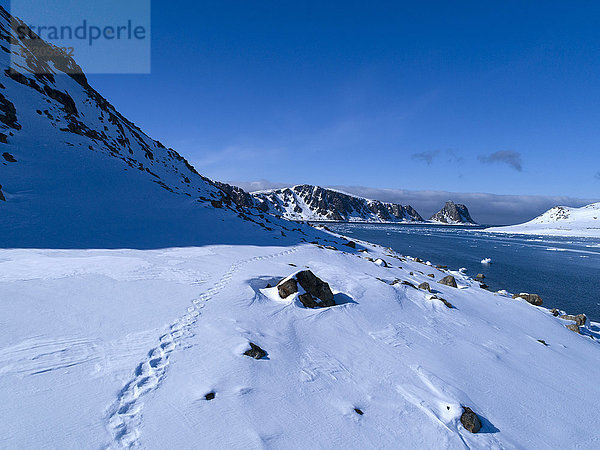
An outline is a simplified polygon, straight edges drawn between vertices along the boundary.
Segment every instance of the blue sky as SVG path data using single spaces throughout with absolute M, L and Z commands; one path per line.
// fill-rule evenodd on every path
M 206 176 L 225 181 L 269 180 L 273 182 L 363 186 L 376 188 L 564 196 L 600 199 L 600 8 L 592 2 L 378 2 L 184 2 L 152 2 L 152 73 L 148 75 L 90 75 L 90 82 L 122 112 L 152 136 L 185 155 Z

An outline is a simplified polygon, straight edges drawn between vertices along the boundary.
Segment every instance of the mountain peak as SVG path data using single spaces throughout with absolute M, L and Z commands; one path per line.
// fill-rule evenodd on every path
M 471 217 L 467 207 L 462 204 L 455 204 L 452 200 L 448 200 L 442 209 L 431 217 L 430 220 L 436 222 L 448 224 L 477 224 Z

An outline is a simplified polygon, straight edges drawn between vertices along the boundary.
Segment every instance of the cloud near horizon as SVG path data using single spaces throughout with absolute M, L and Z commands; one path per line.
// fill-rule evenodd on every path
M 382 189 L 359 186 L 324 186 L 354 195 L 382 201 L 412 206 L 426 219 L 441 209 L 445 202 L 449 200 L 466 205 L 475 221 L 481 224 L 504 225 L 521 223 L 531 220 L 554 206 L 560 205 L 576 207 L 580 207 L 595 202 L 600 201 L 600 197 L 595 199 L 585 199 L 562 196 L 506 195 L 483 193 L 463 193 L 444 191 L 415 191 L 399 189 Z M 250 192 L 260 190 L 290 187 L 294 184 L 272 182 L 264 180 L 249 182 L 229 182 Z
M 507 150 L 500 150 L 502 151 L 497 151 L 488 155 L 482 155 L 478 156 L 479 162 L 486 164 L 494 164 L 496 163 L 505 164 L 517 171 L 521 172 L 523 170 L 522 165 L 521 154 L 518 152 Z

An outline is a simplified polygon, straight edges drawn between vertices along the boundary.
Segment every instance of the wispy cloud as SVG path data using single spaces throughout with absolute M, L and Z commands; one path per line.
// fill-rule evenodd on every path
M 426 163 L 427 165 L 431 165 L 435 158 L 439 156 L 440 153 L 439 150 L 433 150 L 435 151 L 430 151 L 415 153 L 410 156 L 414 160 L 422 161 Z
M 459 163 L 463 161 L 463 157 L 461 157 L 455 150 L 449 149 L 443 151 L 437 150 L 414 153 L 411 155 L 411 159 L 424 162 L 428 165 L 431 165 L 434 161 L 438 159 L 443 158 L 449 163 Z
M 480 155 L 478 158 L 481 163 L 488 164 L 494 164 L 496 163 L 505 164 L 517 171 L 522 172 L 522 165 L 521 154 L 518 152 L 507 150 L 502 150 L 486 155 Z

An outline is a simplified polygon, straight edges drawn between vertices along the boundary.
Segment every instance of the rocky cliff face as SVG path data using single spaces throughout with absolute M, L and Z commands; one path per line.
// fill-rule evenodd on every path
M 448 201 L 441 210 L 432 216 L 430 220 L 435 222 L 447 224 L 477 224 L 471 217 L 467 207 L 462 204 L 456 204 L 452 201 Z
M 293 220 L 368 222 L 423 222 L 422 218 L 416 210 L 410 206 L 406 206 L 361 198 L 329 189 L 310 185 L 300 185 L 289 188 L 257 192 L 250 195 L 239 188 L 220 184 L 219 186 L 231 196 L 238 205 L 246 207 L 255 207 L 262 211 L 267 212 Z

